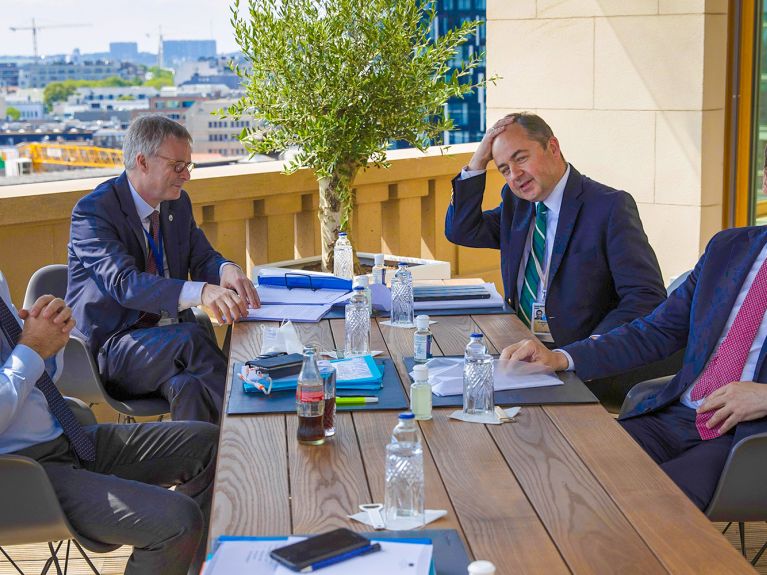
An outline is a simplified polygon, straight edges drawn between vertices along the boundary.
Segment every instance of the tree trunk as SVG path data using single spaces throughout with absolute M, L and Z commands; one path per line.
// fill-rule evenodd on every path
M 322 257 L 322 271 L 333 273 L 333 248 L 339 231 L 345 231 L 351 236 L 352 209 L 353 205 L 352 190 L 352 183 L 358 170 L 358 166 L 346 165 L 337 169 L 330 178 L 319 178 L 319 201 L 318 218 L 320 222 Z

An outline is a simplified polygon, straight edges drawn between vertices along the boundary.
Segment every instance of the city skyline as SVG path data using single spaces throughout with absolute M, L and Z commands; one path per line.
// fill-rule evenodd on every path
M 33 56 L 33 40 L 31 30 L 10 31 L 10 27 L 29 27 L 33 17 L 40 29 L 37 40 L 39 55 L 71 54 L 76 47 L 82 53 L 109 52 L 109 42 L 137 42 L 140 51 L 158 53 L 158 33 L 161 26 L 164 40 L 192 40 L 215 39 L 219 54 L 238 50 L 229 22 L 229 0 L 115 0 L 108 2 L 98 2 L 91 0 L 1 0 L 0 7 L 3 24 L 0 28 L 0 55 Z M 71 24 L 90 24 L 86 27 L 57 27 Z

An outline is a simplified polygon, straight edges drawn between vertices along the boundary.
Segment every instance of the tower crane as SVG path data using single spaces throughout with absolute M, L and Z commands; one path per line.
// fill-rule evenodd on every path
M 32 18 L 32 26 L 11 26 L 9 30 L 14 31 L 32 30 L 33 39 L 34 57 L 36 61 L 38 58 L 38 46 L 37 39 L 38 31 L 43 29 L 58 28 L 81 27 L 86 27 L 91 25 L 89 24 L 63 24 L 43 25 L 41 26 L 37 25 L 34 18 Z

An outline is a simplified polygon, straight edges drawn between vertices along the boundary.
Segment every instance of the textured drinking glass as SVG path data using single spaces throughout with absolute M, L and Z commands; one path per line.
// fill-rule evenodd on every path
M 490 414 L 494 411 L 493 364 L 493 356 L 486 354 L 481 354 L 465 359 L 463 379 L 463 412 L 470 415 L 481 415 Z

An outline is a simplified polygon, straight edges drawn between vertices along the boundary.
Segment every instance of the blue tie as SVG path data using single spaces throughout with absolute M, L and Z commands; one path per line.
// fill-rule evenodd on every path
M 69 440 L 71 446 L 78 457 L 84 461 L 94 461 L 96 455 L 95 446 L 78 421 L 46 371 L 35 384 L 42 391 L 49 405 L 51 412 L 61 425 L 64 433 Z M 22 331 L 20 326 L 14 315 L 2 297 L 0 297 L 0 326 L 11 346 L 15 347 L 20 339 Z
M 532 238 L 531 247 L 525 269 L 524 279 L 517 312 L 520 318 L 528 328 L 532 325 L 532 307 L 538 296 L 538 290 L 545 265 L 545 250 L 547 215 L 548 210 L 543 202 L 538 202 L 537 210 Z

